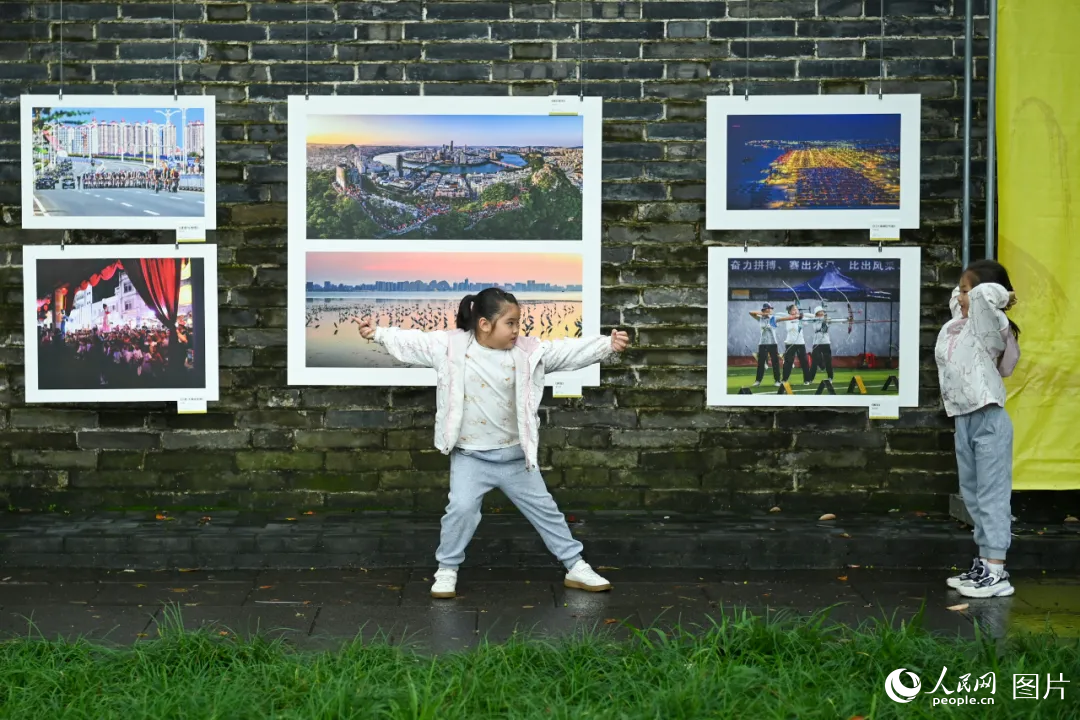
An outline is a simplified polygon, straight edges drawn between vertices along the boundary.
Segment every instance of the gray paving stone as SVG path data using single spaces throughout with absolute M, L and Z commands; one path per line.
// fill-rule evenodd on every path
M 359 605 L 396 606 L 400 604 L 403 586 L 397 583 L 363 582 L 334 583 L 330 582 L 288 582 L 260 584 L 255 586 L 244 605 L 288 604 L 318 606 L 343 605 L 355 604 Z
M 240 606 L 252 591 L 252 585 L 247 582 L 210 582 L 184 583 L 182 578 L 177 582 L 110 583 L 102 583 L 98 594 L 93 601 L 98 604 L 117 605 L 140 605 L 144 606 L 175 603 L 184 606 L 204 605 L 219 606 Z
M 98 595 L 99 587 L 98 583 L 88 582 L 23 583 L 8 582 L 0 584 L 0 607 L 15 606 L 32 606 L 88 604 Z
M 203 629 L 226 636 L 238 636 L 247 640 L 256 635 L 269 639 L 282 639 L 295 644 L 308 635 L 318 610 L 318 606 L 231 607 L 197 606 L 182 608 L 179 613 L 179 620 L 185 630 L 191 631 Z M 155 616 L 154 621 L 146 632 L 153 638 L 162 629 L 168 631 L 176 620 L 177 616 L 169 612 L 161 611 Z
M 0 639 L 17 638 L 73 641 L 81 637 L 105 644 L 128 645 L 135 642 L 147 633 L 156 613 L 155 609 L 130 607 L 43 605 L 5 606 L 0 613 Z
M 405 607 L 399 608 L 352 606 L 325 607 L 320 610 L 311 636 L 299 646 L 305 649 L 336 649 L 357 638 L 366 644 L 378 639 L 394 644 L 420 649 L 437 654 L 467 649 L 477 644 L 477 612 L 449 607 Z
M 554 597 L 552 584 L 548 582 L 519 581 L 493 582 L 476 581 L 472 582 L 459 580 L 456 589 L 457 597 L 452 599 L 434 599 L 430 594 L 433 576 L 416 578 L 405 585 L 401 605 L 411 607 L 427 607 L 436 604 L 451 604 L 463 608 L 489 609 L 524 605 L 554 607 Z

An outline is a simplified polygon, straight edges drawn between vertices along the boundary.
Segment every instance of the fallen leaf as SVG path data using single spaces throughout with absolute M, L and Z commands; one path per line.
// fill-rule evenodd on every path
M 819 518 L 820 521 L 824 521 L 833 520 L 837 517 L 834 514 L 830 513 L 826 513 Z
M 614 618 L 608 618 L 604 620 L 605 625 L 606 624 L 615 624 L 619 622 L 619 620 Z
M 302 514 L 307 515 L 314 515 L 315 513 L 316 512 L 312 511 L 308 510 L 310 511 L 306 511 Z
M 849 564 L 848 567 L 851 568 L 860 568 L 861 566 L 862 565 L 854 564 Z
M 221 636 L 228 636 L 230 632 L 226 631 L 219 631 L 218 635 L 219 634 Z
M 273 585 L 262 585 L 264 586 L 259 586 L 259 589 L 269 589 L 273 588 Z
M 159 520 L 163 520 L 167 519 L 167 516 L 159 513 L 155 515 L 155 519 Z
M 137 637 L 139 638 L 143 638 L 148 637 L 148 634 L 146 633 L 137 633 Z
M 533 609 L 534 607 L 534 605 L 523 605 L 522 608 L 525 609 Z
M 204 516 L 199 519 L 199 524 L 206 524 L 210 523 L 212 519 L 211 518 L 210 516 Z
M 844 575 L 845 576 L 839 576 L 836 578 L 840 581 L 845 582 L 848 580 L 848 576 Z
M 769 511 L 770 513 L 781 512 L 781 508 L 777 506 L 778 507 L 772 507 Z
M 611 566 L 597 566 L 597 570 L 611 571 L 612 570 L 617 570 L 621 569 L 619 567 Z
M 170 592 L 177 593 L 184 593 L 188 592 L 188 588 L 170 588 Z
M 0 580 L 0 582 L 5 582 L 11 580 L 11 576 L 10 576 L 3 578 L 3 580 Z
M 952 611 L 961 611 L 969 609 L 969 603 L 963 603 L 947 607 L 946 609 Z
M 284 519 L 287 521 L 294 521 L 297 519 L 294 517 L 288 517 Z
M 861 716 L 853 716 L 848 720 L 865 720 L 864 716 L 859 715 Z
M 179 572 L 194 572 L 198 570 L 198 568 L 178 568 Z
M 123 572 L 128 573 L 133 573 L 136 571 L 133 569 L 124 569 Z
M 838 536 L 840 537 L 848 539 L 852 537 L 851 536 L 850 534 L 845 532 L 846 533 L 842 533 Z
M 145 588 L 146 586 L 146 584 L 145 584 L 140 583 L 135 585 L 136 588 Z
M 1080 522 L 1077 517 L 1070 515 L 1065 518 L 1063 522 L 1070 523 Z
M 914 514 L 919 517 L 924 517 L 928 515 L 928 513 L 924 511 L 915 511 Z

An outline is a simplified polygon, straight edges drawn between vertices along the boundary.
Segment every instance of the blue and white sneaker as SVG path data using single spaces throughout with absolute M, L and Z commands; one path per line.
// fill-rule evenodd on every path
M 958 575 L 952 576 L 947 578 L 946 582 L 949 587 L 955 589 L 967 582 L 978 578 L 982 573 L 984 563 L 980 557 L 976 556 L 970 569 Z
M 1016 590 L 1009 581 L 1009 575 L 1003 568 L 1000 575 L 993 573 L 989 568 L 984 566 L 982 574 L 976 578 L 970 580 L 956 588 L 957 592 L 968 598 L 980 598 L 1003 597 L 1012 595 Z

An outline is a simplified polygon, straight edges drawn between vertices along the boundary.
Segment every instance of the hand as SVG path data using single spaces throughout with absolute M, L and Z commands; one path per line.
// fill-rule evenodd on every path
M 363 338 L 368 340 L 372 339 L 376 331 L 376 327 L 374 321 L 369 317 L 365 317 L 358 325 L 358 329 L 360 334 Z
M 612 330 L 611 337 L 611 343 L 612 349 L 616 352 L 622 352 L 629 346 L 629 338 L 627 333 L 619 330 Z
M 1012 308 L 1017 302 L 1017 300 L 1015 292 L 1010 291 L 1008 295 L 1008 302 L 1005 308 L 1007 310 Z

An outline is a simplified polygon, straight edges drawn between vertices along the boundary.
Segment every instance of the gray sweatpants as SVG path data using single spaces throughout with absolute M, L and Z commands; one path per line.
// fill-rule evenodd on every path
M 997 404 L 986 406 L 971 413 L 955 417 L 955 445 L 961 494 L 967 509 L 974 522 L 974 537 L 981 558 L 1004 560 L 1011 543 L 1011 513 L 1013 426 L 1006 410 Z
M 547 488 L 539 470 L 527 471 L 524 452 L 520 444 L 509 448 L 481 451 L 456 449 L 451 452 L 451 465 L 449 502 L 441 522 L 441 541 L 435 556 L 441 568 L 458 568 L 464 560 L 466 548 L 480 523 L 482 497 L 491 490 L 499 487 L 537 530 L 547 548 L 569 569 L 581 558 L 582 544 L 573 538 L 567 523 Z

